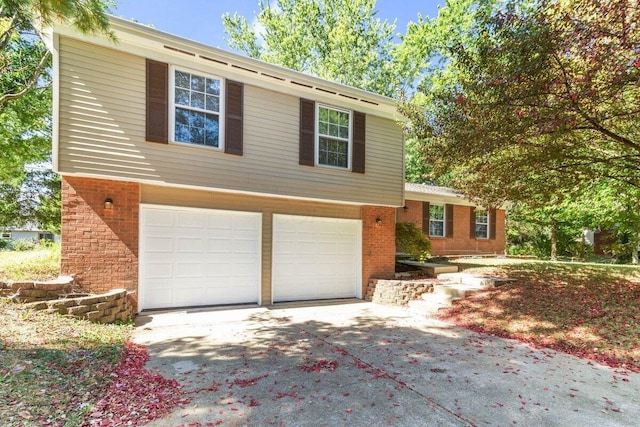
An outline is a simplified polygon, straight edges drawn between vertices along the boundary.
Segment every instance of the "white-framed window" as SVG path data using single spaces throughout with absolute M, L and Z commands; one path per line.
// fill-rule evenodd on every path
M 445 237 L 445 205 L 438 205 L 430 204 L 429 209 L 429 236 L 434 237 Z
M 179 68 L 171 68 L 171 98 L 170 121 L 174 142 L 217 148 L 223 148 L 223 79 L 214 76 Z
M 0 233 L 0 238 L 7 239 L 11 239 L 11 232 L 4 232 Z
M 489 239 L 489 214 L 487 210 L 477 209 L 475 211 L 475 232 L 476 238 L 481 239 Z
M 317 103 L 317 107 L 316 115 L 317 119 L 316 126 L 316 160 L 318 165 L 328 166 L 345 169 L 350 169 L 351 165 L 352 115 L 351 111 L 328 106 Z

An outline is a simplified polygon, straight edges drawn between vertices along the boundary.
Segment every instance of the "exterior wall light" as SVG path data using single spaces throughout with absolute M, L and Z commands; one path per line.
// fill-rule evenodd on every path
M 379 226 L 381 226 L 383 223 L 382 219 L 379 217 L 377 217 L 376 220 L 376 224 Z
M 113 207 L 113 200 L 110 198 L 106 198 L 104 202 L 104 208 L 107 209 L 112 209 Z

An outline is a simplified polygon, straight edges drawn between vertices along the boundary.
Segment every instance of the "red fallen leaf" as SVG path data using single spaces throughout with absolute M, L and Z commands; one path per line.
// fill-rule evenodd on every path
M 349 394 L 350 393 L 346 392 L 344 393 L 343 394 L 344 398 L 345 397 L 349 396 Z
M 614 412 L 621 412 L 621 409 L 619 408 L 612 408 L 610 409 Z
M 346 409 L 347 414 L 348 413 L 351 413 L 353 411 L 351 410 L 353 409 L 350 408 Z
M 569 393 L 569 396 L 572 398 L 574 398 L 576 395 L 572 393 Z

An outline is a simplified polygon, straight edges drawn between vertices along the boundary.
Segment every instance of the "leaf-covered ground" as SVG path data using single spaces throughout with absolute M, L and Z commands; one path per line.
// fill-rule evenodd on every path
M 65 318 L 61 316 L 27 310 L 17 304 L 0 301 L 0 425 L 5 426 L 66 426 L 95 425 L 100 426 L 141 425 L 164 414 L 183 402 L 181 391 L 175 382 L 169 381 L 143 368 L 148 356 L 144 347 L 125 344 L 131 329 L 130 325 L 103 325 Z
M 640 271 L 636 268 L 587 264 L 537 263 L 530 263 L 505 265 L 498 267 L 470 267 L 466 271 L 517 279 L 513 283 L 477 294 L 459 301 L 455 306 L 437 313 L 439 318 L 473 330 L 516 339 L 536 345 L 551 348 L 612 366 L 640 372 Z

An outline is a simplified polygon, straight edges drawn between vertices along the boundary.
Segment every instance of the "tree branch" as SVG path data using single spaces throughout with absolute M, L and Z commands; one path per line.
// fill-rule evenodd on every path
M 0 96 L 0 112 L 3 106 L 11 100 L 18 98 L 24 95 L 34 88 L 38 81 L 42 73 L 46 67 L 46 65 L 51 55 L 51 52 L 47 51 L 42 57 L 34 70 L 32 74 L 26 82 L 22 90 L 14 93 L 7 93 Z

